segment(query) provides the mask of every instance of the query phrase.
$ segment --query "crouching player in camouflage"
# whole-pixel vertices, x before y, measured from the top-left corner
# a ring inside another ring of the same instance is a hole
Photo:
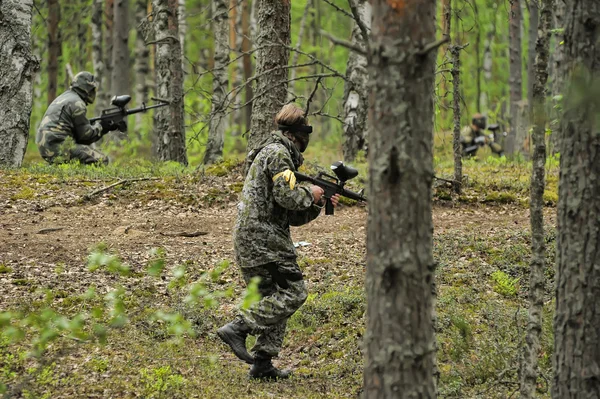
[[[297,255],[290,234],[289,226],[299,226],[309,222],[318,216],[324,204],[322,200],[323,190],[317,186],[301,186],[295,183],[294,173],[303,162],[302,152],[307,148],[312,127],[308,126],[303,110],[291,103],[282,108],[275,118],[279,131],[272,132],[269,137],[248,155],[250,164],[238,208],[238,215],[234,231],[234,249],[236,261],[247,284],[253,277],[260,277],[259,290],[263,298],[246,310],[241,310],[234,321],[218,329],[217,334],[232,350],[237,357],[252,365],[249,376],[253,379],[266,379],[289,378],[290,371],[277,369],[270,360],[280,352],[288,318],[297,311],[307,298],[307,289],[303,280],[303,275],[296,261]],[[258,338],[252,350],[254,357],[246,349],[246,339],[248,335],[254,335]],[[334,205],[338,204],[339,194],[331,198]]]
[[[86,116],[86,104],[92,104],[96,98],[97,83],[91,73],[83,71],[77,74],[74,78],[69,89],[54,100],[48,108],[37,131],[36,142],[42,157],[49,163],[64,163],[76,159],[83,164],[108,164],[108,157],[89,146],[110,131],[116,130],[118,126],[111,121],[97,122],[92,126]]]

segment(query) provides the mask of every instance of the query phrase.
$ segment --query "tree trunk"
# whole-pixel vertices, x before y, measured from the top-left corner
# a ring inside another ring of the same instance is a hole
[[[566,80],[565,85],[564,112],[561,123],[560,162],[558,217],[556,295],[556,310],[554,322],[554,353],[553,357],[554,375],[552,398],[600,398],[600,282],[600,122],[599,118],[600,102],[598,95],[600,83],[600,3],[596,0],[567,0],[566,5],[565,35],[564,39]]]
[[[518,103],[522,98],[522,89],[521,32],[521,11],[520,0],[510,0],[511,5],[509,35],[510,35],[509,46],[510,68],[510,77],[509,81],[510,91],[510,111],[511,127],[507,137],[505,150],[506,154],[511,155],[516,151],[516,140],[517,128],[516,124],[518,116]]]
[[[128,46],[129,26],[129,0],[115,0],[114,7],[114,25],[113,48],[113,54],[112,58],[113,64],[111,84],[111,89],[112,95],[121,95],[130,93],[129,78],[129,50]]]
[[[308,18],[309,11],[312,5],[312,0],[307,0],[303,14],[300,22],[300,26],[299,30],[298,37],[295,48],[296,50],[300,50],[304,33]],[[294,88],[295,88],[295,79],[297,72],[297,68],[292,68],[290,72],[290,82],[289,98],[291,99],[295,94]],[[292,60],[291,65],[296,66],[299,55],[297,51],[292,54]],[[366,0],[359,0],[362,4],[366,3]],[[354,42],[354,30],[352,36]],[[370,18],[368,22],[370,26]],[[347,62],[350,63],[350,60]],[[370,10],[370,4],[369,7]]]
[[[547,119],[546,114],[546,85],[548,77],[548,66],[552,0],[542,0],[541,7],[541,17],[535,50],[537,54],[534,67],[535,75],[529,75],[535,78],[532,95],[533,107],[532,114],[533,128],[532,139],[534,148],[531,181],[530,208],[530,214],[532,241],[532,259],[530,268],[529,295],[529,314],[523,360],[521,365],[520,376],[520,388],[521,398],[534,398],[537,383],[538,371],[538,357],[540,353],[540,340],[542,329],[542,318],[544,295],[545,241],[543,218],[543,196],[545,185],[545,163],[546,157],[545,132]]]
[[[140,26],[137,31],[135,46],[135,73],[136,91],[135,98],[138,105],[148,102],[149,90],[148,79],[150,70],[149,65],[149,48],[145,43],[145,39],[143,30]],[[143,21],[147,21],[148,14],[147,10],[148,4],[148,0],[136,0],[135,20],[138,25]],[[142,127],[145,117],[145,113],[139,113],[135,115],[136,132],[141,136],[140,128]]]
[[[241,90],[239,89],[243,84],[243,61],[241,57],[236,61],[230,63],[230,73],[233,91],[231,92],[229,101],[234,106],[229,110],[231,125],[234,128],[230,130],[232,136],[238,136],[241,134],[243,115],[242,105],[243,99]],[[242,46],[242,36],[241,34],[242,14],[241,8],[244,1],[233,0],[229,0],[229,14],[228,22],[229,46],[235,57],[238,57]],[[227,57],[230,56],[228,51]],[[213,18],[213,23],[216,23]]]
[[[450,46],[450,52],[452,56],[452,62],[453,66],[451,71],[453,86],[453,115],[454,119],[453,132],[453,147],[454,169],[454,177],[453,188],[456,193],[460,195],[462,182],[462,148],[460,140],[461,130],[460,83],[460,52],[463,47],[456,45]]]
[[[353,161],[359,151],[365,148],[367,133],[366,129],[368,108],[368,93],[367,89],[368,79],[368,63],[365,56],[354,51],[350,51],[347,64],[346,75],[347,80],[345,82],[343,102],[344,106],[343,143],[343,153],[345,161]],[[359,0],[355,2],[362,23],[369,29],[371,25],[371,6],[367,0]],[[352,43],[365,51],[367,47],[360,28],[355,21],[352,33]]]
[[[95,106],[96,111],[95,114],[99,114],[99,110],[104,107],[103,100],[104,96],[102,94],[105,89],[103,85],[105,73],[105,66],[103,58],[103,28],[102,30],[103,20],[104,0],[93,0],[91,25],[92,33],[92,59],[95,78],[99,85],[98,94],[99,98]]]
[[[491,82],[492,80],[493,59],[492,54],[492,45],[496,32],[496,15],[494,14],[488,31],[487,32],[484,44],[484,48],[482,66],[482,73],[485,82]],[[479,112],[486,113],[489,108],[489,101],[487,91],[490,87],[486,85],[486,90],[482,90],[480,98],[480,108]]]
[[[82,18],[89,13],[89,9],[85,5],[79,12],[77,24],[77,56],[75,60],[75,64],[77,71],[81,71],[85,70],[88,58],[88,50],[89,46],[87,42],[88,26],[88,22]]]
[[[154,26],[156,43],[156,58],[155,62],[157,97],[169,100],[170,106],[155,109],[154,119],[155,137],[153,151],[156,158],[161,161],[176,161],[187,166],[186,143],[184,123],[183,78],[181,46],[179,42],[178,27],[178,0],[153,0]]]
[[[433,91],[436,50],[422,53],[420,48],[436,40],[435,0],[425,0],[418,2],[397,2],[373,0],[373,20],[370,56],[371,108],[369,148],[370,189],[368,226],[366,290],[367,294],[367,326],[365,340],[364,392],[366,398],[434,398],[436,394],[434,374],[435,356],[435,343],[433,323],[434,295],[433,291],[434,263],[432,252],[432,233],[431,184],[433,176]]]
[[[103,99],[102,103],[107,108],[110,104],[110,99],[113,94],[111,94],[112,88],[113,55],[114,13],[114,0],[105,0],[105,21],[106,27],[105,42],[105,54],[104,58],[105,62],[105,83],[102,91],[103,95]]]
[[[538,35],[539,16],[539,8],[538,1],[544,1],[542,0],[529,0],[529,21],[528,44],[527,76],[528,80],[527,91],[527,98],[531,113],[533,110],[533,99],[534,83],[537,78],[534,66],[536,59],[536,43]]]
[[[250,53],[251,47],[250,16],[250,9],[248,1],[242,1],[242,28],[243,38],[242,43],[243,59],[244,81],[246,82],[252,77],[252,61]],[[252,85],[248,84],[245,88],[245,132],[251,127],[252,104],[251,102],[253,95]],[[256,1],[253,2],[253,8]]]
[[[47,21],[48,31],[48,64],[47,68],[48,74],[48,92],[47,103],[50,104],[57,96],[58,79],[59,59],[62,43],[59,29],[60,17],[60,5],[58,0],[48,0],[48,17]]]
[[[257,52],[256,71],[257,76],[251,123],[251,129],[248,140],[248,152],[255,148],[274,128],[274,118],[276,114],[285,103],[287,95],[287,68],[290,53],[289,48],[281,46],[269,46]],[[260,48],[272,43],[281,43],[288,47],[290,43],[290,0],[254,0],[258,2],[257,7],[258,30],[255,42],[256,47]]]
[[[33,57],[31,45],[31,32],[33,0],[1,0],[0,6],[0,59],[0,121],[0,167],[20,167],[25,154],[28,140],[31,113],[33,100],[32,96],[34,75],[39,66],[38,60]]]
[[[554,47],[551,54],[552,60],[552,73],[551,78],[552,84],[551,91],[551,95],[553,99],[553,105],[560,103],[556,99],[563,95],[564,75],[564,45],[562,44],[564,40],[564,20],[566,4],[564,0],[554,0],[553,17],[555,33],[553,33],[554,39]],[[550,137],[552,146],[552,153],[558,152],[559,140],[559,126],[551,126],[553,131]],[[559,107],[552,107],[552,119],[558,119],[561,112]]]
[[[209,124],[209,135],[204,157],[204,164],[211,164],[216,162],[222,158],[223,153],[224,135],[227,128],[227,120],[226,113],[227,109],[228,75],[227,67],[229,59],[229,35],[228,0],[213,0],[212,4],[213,10],[213,24],[215,55],[215,62],[213,71],[213,85],[212,106]]]
[[[182,60],[182,66],[184,72],[185,70],[185,40],[187,32],[187,23],[186,4],[186,0],[178,0],[178,8],[179,38],[181,48]]]
[[[480,18],[478,9],[477,5],[477,1],[473,1],[472,4],[474,13],[475,25],[474,29],[476,29],[475,34],[475,62],[476,84],[476,94],[475,98],[476,104],[476,108],[477,112],[481,112],[481,94],[482,90],[481,79],[482,72],[481,63],[481,29]]]

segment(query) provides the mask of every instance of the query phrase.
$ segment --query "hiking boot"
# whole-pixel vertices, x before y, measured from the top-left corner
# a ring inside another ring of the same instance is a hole
[[[248,352],[246,348],[246,339],[251,331],[242,319],[237,319],[232,322],[225,325],[217,330],[217,334],[221,340],[227,344],[238,358],[249,364],[254,364],[254,359]]]
[[[267,380],[288,379],[292,373],[290,370],[281,370],[277,368],[272,364],[270,356],[262,355],[258,354],[255,358],[254,363],[250,370],[249,374],[251,379]]]

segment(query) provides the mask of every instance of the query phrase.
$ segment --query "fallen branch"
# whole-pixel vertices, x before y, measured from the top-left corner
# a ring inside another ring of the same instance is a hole
[[[208,232],[198,231],[194,231],[196,232],[160,232],[160,235],[167,236],[176,237],[180,236],[181,237],[194,237],[203,236],[208,234]]]
[[[127,183],[135,182],[140,181],[159,180],[159,178],[151,178],[146,178],[123,179],[114,183],[110,185],[93,191],[89,193],[84,195],[82,198],[84,200],[89,200],[94,196],[101,193],[105,192],[114,187],[120,185]]]
[[[50,228],[45,228],[38,231],[37,234],[46,234],[52,232],[59,231],[64,229],[64,227],[52,227]]]

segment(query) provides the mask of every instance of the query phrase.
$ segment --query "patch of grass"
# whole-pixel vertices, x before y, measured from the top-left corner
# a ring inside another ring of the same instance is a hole
[[[518,289],[518,283],[521,278],[512,278],[508,276],[505,272],[501,271],[497,271],[492,273],[491,277],[494,284],[494,291],[504,296],[508,297],[512,297],[516,296]]]
[[[0,264],[0,274],[3,274],[12,273],[13,269],[3,264]]]
[[[181,375],[172,371],[171,367],[169,365],[156,368],[145,368],[140,370],[141,380],[143,387],[142,396],[147,398],[168,397],[176,397],[181,395],[188,381]]]
[[[32,188],[28,187],[23,187],[20,191],[15,194],[11,196],[11,200],[29,200],[33,199],[35,195],[35,191]]]

